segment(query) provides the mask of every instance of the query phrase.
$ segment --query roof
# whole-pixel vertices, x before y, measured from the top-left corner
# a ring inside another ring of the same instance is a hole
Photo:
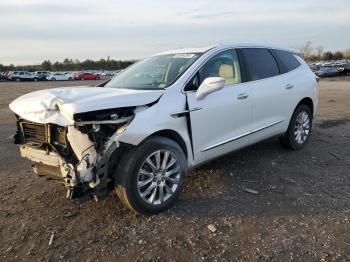
[[[211,49],[218,46],[219,45],[214,45],[212,46],[201,47],[189,48],[183,48],[170,50],[163,52],[155,54],[156,55],[176,54],[187,53],[202,53],[206,52]]]
[[[289,51],[295,53],[300,53],[300,51],[296,49],[281,45],[266,44],[252,43],[232,43],[230,44],[218,44],[204,47],[186,48],[176,49],[163,52],[156,54],[155,55],[178,54],[183,53],[204,53],[214,48],[222,49],[229,48],[242,48],[247,47],[254,48],[266,48],[284,50]]]

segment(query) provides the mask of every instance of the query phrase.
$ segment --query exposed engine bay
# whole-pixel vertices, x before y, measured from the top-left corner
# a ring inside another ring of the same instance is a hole
[[[97,87],[56,88],[36,91],[22,96],[14,100],[9,106],[17,118],[17,131],[15,135],[15,144],[19,145],[22,156],[32,161],[33,171],[39,175],[52,177],[61,180],[68,189],[67,197],[73,199],[80,199],[84,196],[95,195],[105,195],[113,185],[113,176],[110,171],[112,165],[117,164],[119,155],[129,144],[118,141],[118,137],[125,131],[138,112],[146,110],[158,101],[163,92],[162,90],[141,90],[104,88],[103,84]]]
[[[94,193],[99,194],[107,189],[108,183],[113,182],[113,177],[109,174],[108,165],[109,159],[112,153],[117,154],[120,143],[114,139],[118,134],[122,133],[134,117],[135,107],[126,107],[128,108],[109,109],[76,114],[74,116],[74,125],[62,126],[56,124],[46,123],[37,123],[25,120],[17,115],[17,132],[15,135],[15,143],[20,145],[21,155],[29,159],[33,162],[33,171],[39,175],[48,175],[56,179],[62,180],[68,190],[67,195],[68,198],[74,199],[88,193]]]

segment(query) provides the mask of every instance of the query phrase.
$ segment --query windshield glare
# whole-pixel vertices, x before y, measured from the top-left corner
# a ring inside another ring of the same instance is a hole
[[[171,54],[154,56],[140,61],[123,71],[113,78],[104,86],[111,88],[120,88],[143,89],[162,89],[166,88],[175,82],[188,68],[191,65],[202,55],[198,53],[182,53],[180,54]]]

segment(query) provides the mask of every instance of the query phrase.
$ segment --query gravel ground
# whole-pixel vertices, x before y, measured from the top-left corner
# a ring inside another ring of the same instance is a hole
[[[136,216],[124,207],[113,193],[106,198],[97,202],[92,201],[81,205],[75,205],[65,198],[65,188],[56,182],[33,174],[29,162],[21,158],[17,146],[13,145],[10,138],[15,130],[15,120],[8,107],[9,102],[20,95],[35,90],[57,86],[90,85],[98,83],[93,81],[22,83],[0,83],[0,151],[0,260],[5,261],[106,261],[121,259],[129,261],[149,260],[154,261],[248,260],[253,261],[350,261],[350,78],[337,78],[329,80],[321,80],[320,104],[310,144],[302,151],[292,152],[285,149],[272,139],[239,151],[205,165],[190,173],[185,190],[176,206],[169,211],[159,215],[150,217]]]

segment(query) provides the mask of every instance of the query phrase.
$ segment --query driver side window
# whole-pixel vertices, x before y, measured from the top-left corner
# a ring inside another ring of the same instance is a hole
[[[205,79],[209,77],[221,77],[225,79],[225,85],[231,85],[241,83],[241,75],[238,57],[236,50],[229,50],[221,52],[213,57],[207,62],[204,65],[196,74],[191,80],[186,87],[184,91],[196,90]]]
[[[228,50],[218,54],[209,60],[199,71],[200,84],[205,79],[209,77],[221,77],[225,79],[225,85],[231,85],[236,84],[241,82],[241,76],[238,58],[237,54],[235,50]]]

